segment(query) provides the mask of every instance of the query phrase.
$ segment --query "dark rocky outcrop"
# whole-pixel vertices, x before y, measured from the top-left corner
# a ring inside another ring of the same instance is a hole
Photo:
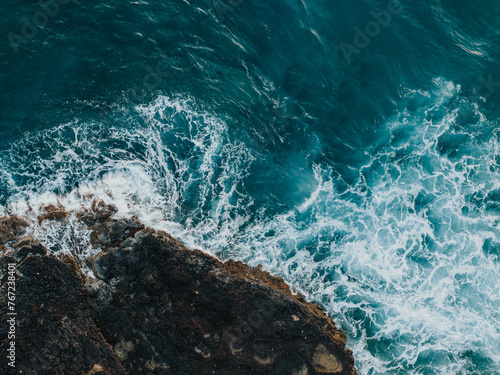
[[[1,259],[2,279],[0,312],[5,316],[7,263],[17,263],[18,314],[17,367],[24,374],[121,374],[224,375],[265,374],[270,375],[355,374],[351,351],[345,349],[345,336],[323,312],[318,305],[307,303],[301,296],[292,294],[283,280],[264,271],[235,261],[222,262],[198,250],[190,250],[166,233],[144,227],[136,217],[120,220],[110,218],[115,209],[104,204],[96,204],[78,217],[93,229],[90,242],[101,251],[86,260],[95,277],[85,277],[75,260],[68,255],[56,255],[47,251],[35,239],[25,238],[17,241]],[[7,349],[7,324],[0,326],[0,349],[4,354]],[[11,374],[3,358],[0,364],[0,373]]]
[[[96,374],[128,374],[125,370],[104,338],[93,317],[93,308],[89,302],[89,294],[84,285],[83,277],[74,259],[67,255],[56,256],[48,253],[36,240],[25,238],[14,244],[15,251],[11,255],[3,256],[0,263],[1,268],[0,311],[2,317],[15,318],[17,324],[15,335],[16,369],[9,367],[6,356],[12,340],[7,339],[10,326],[5,320],[0,326],[0,351],[2,355],[0,362],[0,374],[50,375],[61,374]],[[13,310],[17,315],[7,315],[9,311],[7,303],[7,269],[8,263],[15,263],[18,275],[15,281],[15,306]]]
[[[115,205],[108,205],[101,201],[94,200],[91,205],[91,209],[84,209],[77,213],[77,217],[90,227],[92,228],[108,219],[115,213],[118,211]]]
[[[50,204],[51,205],[42,206],[40,215],[38,217],[38,221],[40,224],[45,220],[61,220],[67,217],[67,212],[63,207]]]
[[[0,250],[3,250],[5,248],[5,244],[16,239],[19,236],[24,233],[29,224],[26,220],[23,219],[18,216],[12,216],[8,218],[6,217],[0,217]]]

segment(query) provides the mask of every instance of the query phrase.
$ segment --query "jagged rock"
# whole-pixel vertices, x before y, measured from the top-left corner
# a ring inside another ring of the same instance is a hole
[[[8,217],[0,217],[0,244],[5,244],[16,239],[16,238],[24,233],[29,224],[27,221],[18,216],[12,216]]]
[[[18,261],[22,261],[26,256],[30,254],[34,254],[45,255],[47,251],[40,243],[39,241],[30,237],[26,237],[19,240],[11,246],[16,250],[16,254]]]
[[[90,210],[85,209],[77,213],[77,217],[81,220],[87,225],[92,227],[99,224],[103,222],[109,218],[118,211],[117,207],[113,205],[109,205],[102,201],[93,200]]]
[[[39,244],[31,239],[22,239],[13,257],[3,257],[1,264],[3,277],[0,292],[0,314],[5,317],[10,311],[7,304],[7,285],[6,268],[8,263],[16,263],[17,275],[15,282],[16,294],[14,311],[16,322],[15,340],[8,339],[9,326],[5,323],[0,326],[0,351],[6,354],[11,341],[15,341],[16,360],[15,369],[9,366],[4,357],[0,363],[0,374],[31,374],[42,375],[115,374],[126,375],[127,373],[116,357],[112,349],[107,343],[92,317],[93,309],[89,303],[88,293],[83,284],[83,277],[74,259],[68,255],[56,256],[46,252],[41,253]]]
[[[90,238],[92,245],[104,248],[121,245],[123,241],[127,238],[133,237],[135,233],[144,228],[144,226],[138,219],[136,215],[131,218],[118,220],[108,220],[101,224],[93,231]]]
[[[224,263],[198,250],[189,250],[167,233],[144,227],[137,218],[116,220],[108,218],[104,220],[90,220],[92,245],[103,250],[86,260],[96,278],[85,277],[72,257],[49,255],[35,239],[24,238],[13,244],[14,251],[0,260],[2,282],[1,295],[4,302],[7,262],[17,262],[21,276],[18,281],[21,296],[19,304],[19,338],[17,342],[20,369],[26,374],[65,374],[204,375],[212,374],[229,375],[263,374],[276,375],[355,374],[353,354],[345,348],[345,334],[339,331],[318,305],[308,303],[299,295],[294,295],[281,278],[272,276],[260,268],[252,268],[240,262],[230,261]],[[6,328],[0,326],[0,350],[4,351],[6,343]],[[0,312],[5,313],[4,303]]]
[[[41,208],[42,214],[40,214],[37,218],[40,225],[44,220],[61,220],[67,217],[68,214],[66,210],[61,206],[57,206],[50,204],[52,205],[42,206]]]

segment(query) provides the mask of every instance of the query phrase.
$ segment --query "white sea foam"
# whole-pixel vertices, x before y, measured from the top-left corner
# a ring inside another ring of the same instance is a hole
[[[243,143],[229,141],[226,123],[203,112],[196,112],[190,99],[171,99],[162,96],[149,105],[137,106],[129,123],[121,127],[111,127],[96,123],[83,124],[78,121],[62,125],[48,131],[29,135],[23,142],[5,153],[0,172],[9,178],[9,198],[6,206],[0,207],[1,214],[18,214],[32,221],[34,234],[49,247],[64,251],[72,246],[76,232],[81,238],[82,258],[95,251],[89,247],[88,234],[70,226],[65,229],[57,223],[44,221],[40,226],[35,219],[43,205],[60,205],[74,213],[84,208],[88,209],[94,199],[118,206],[118,217],[138,216],[147,225],[168,231],[182,238],[189,247],[201,246],[196,238],[186,235],[186,227],[197,226],[200,241],[215,234],[227,236],[246,220],[233,212],[251,205],[251,201],[242,191],[242,179],[247,176],[253,158]],[[25,149],[33,150],[28,156]]]
[[[349,335],[348,345],[353,349],[360,374],[424,373],[469,374],[500,370],[500,328],[499,211],[495,200],[500,200],[500,145],[487,119],[466,101],[454,107],[460,87],[436,80],[436,93],[411,92],[405,100],[420,100],[427,105],[416,110],[403,110],[388,121],[373,149],[369,150],[370,162],[361,168],[357,183],[347,186],[332,166],[314,165],[314,184],[309,197],[292,210],[270,217],[249,211],[253,202],[244,187],[253,159],[245,144],[230,140],[225,121],[196,110],[192,101],[160,97],[153,103],[135,108],[141,126],[105,129],[97,124],[67,124],[26,143],[32,146],[41,143],[57,150],[50,157],[34,155],[35,167],[23,173],[23,184],[17,187],[12,170],[13,160],[2,172],[15,192],[2,210],[33,217],[41,203],[55,202],[72,211],[91,201],[83,198],[89,195],[117,205],[121,216],[137,215],[147,225],[168,231],[193,248],[197,247],[223,258],[236,257],[253,265],[263,264],[265,268],[284,277],[294,289],[321,303]],[[69,247],[78,231],[74,226],[69,235],[56,222],[35,227],[36,235],[50,247]],[[78,242],[84,257],[92,251],[84,232]],[[474,370],[474,362],[489,360],[488,370]],[[72,177],[80,182],[69,190],[62,189]],[[74,141],[68,143],[62,135],[74,130]],[[30,178],[36,170],[41,171],[41,180]],[[466,125],[462,108],[470,108]],[[57,168],[57,175],[43,171]]]

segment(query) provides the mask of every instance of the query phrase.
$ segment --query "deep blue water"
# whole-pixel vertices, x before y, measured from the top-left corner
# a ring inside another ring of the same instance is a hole
[[[498,1],[443,0],[417,1],[278,0],[266,2],[242,0],[71,1],[47,2],[5,0],[1,3],[0,40],[0,212],[34,216],[42,203],[57,202],[73,210],[97,197],[119,206],[121,215],[137,214],[146,224],[168,230],[189,246],[203,249],[223,259],[236,258],[283,276],[293,289],[320,303],[347,333],[359,374],[500,374],[500,7]],[[87,234],[53,224],[35,227],[35,235],[57,252],[79,243],[83,257],[90,251]]]

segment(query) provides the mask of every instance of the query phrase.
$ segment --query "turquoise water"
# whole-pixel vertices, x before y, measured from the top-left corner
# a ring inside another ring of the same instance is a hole
[[[41,203],[56,202],[71,210],[88,204],[96,197],[118,205],[122,216],[136,214],[148,225],[169,231],[191,247],[200,248],[223,259],[236,258],[283,276],[293,289],[322,304],[346,332],[360,374],[500,374],[500,128],[497,115],[500,101],[500,9],[493,0],[475,4],[463,1],[398,2],[378,1],[275,1],[268,4],[245,1],[62,1],[42,7],[36,3],[2,2],[0,49],[0,212],[34,216]],[[64,228],[55,223],[36,226],[33,233],[56,252],[78,244],[82,257],[90,253],[88,234],[80,231],[76,225]]]

